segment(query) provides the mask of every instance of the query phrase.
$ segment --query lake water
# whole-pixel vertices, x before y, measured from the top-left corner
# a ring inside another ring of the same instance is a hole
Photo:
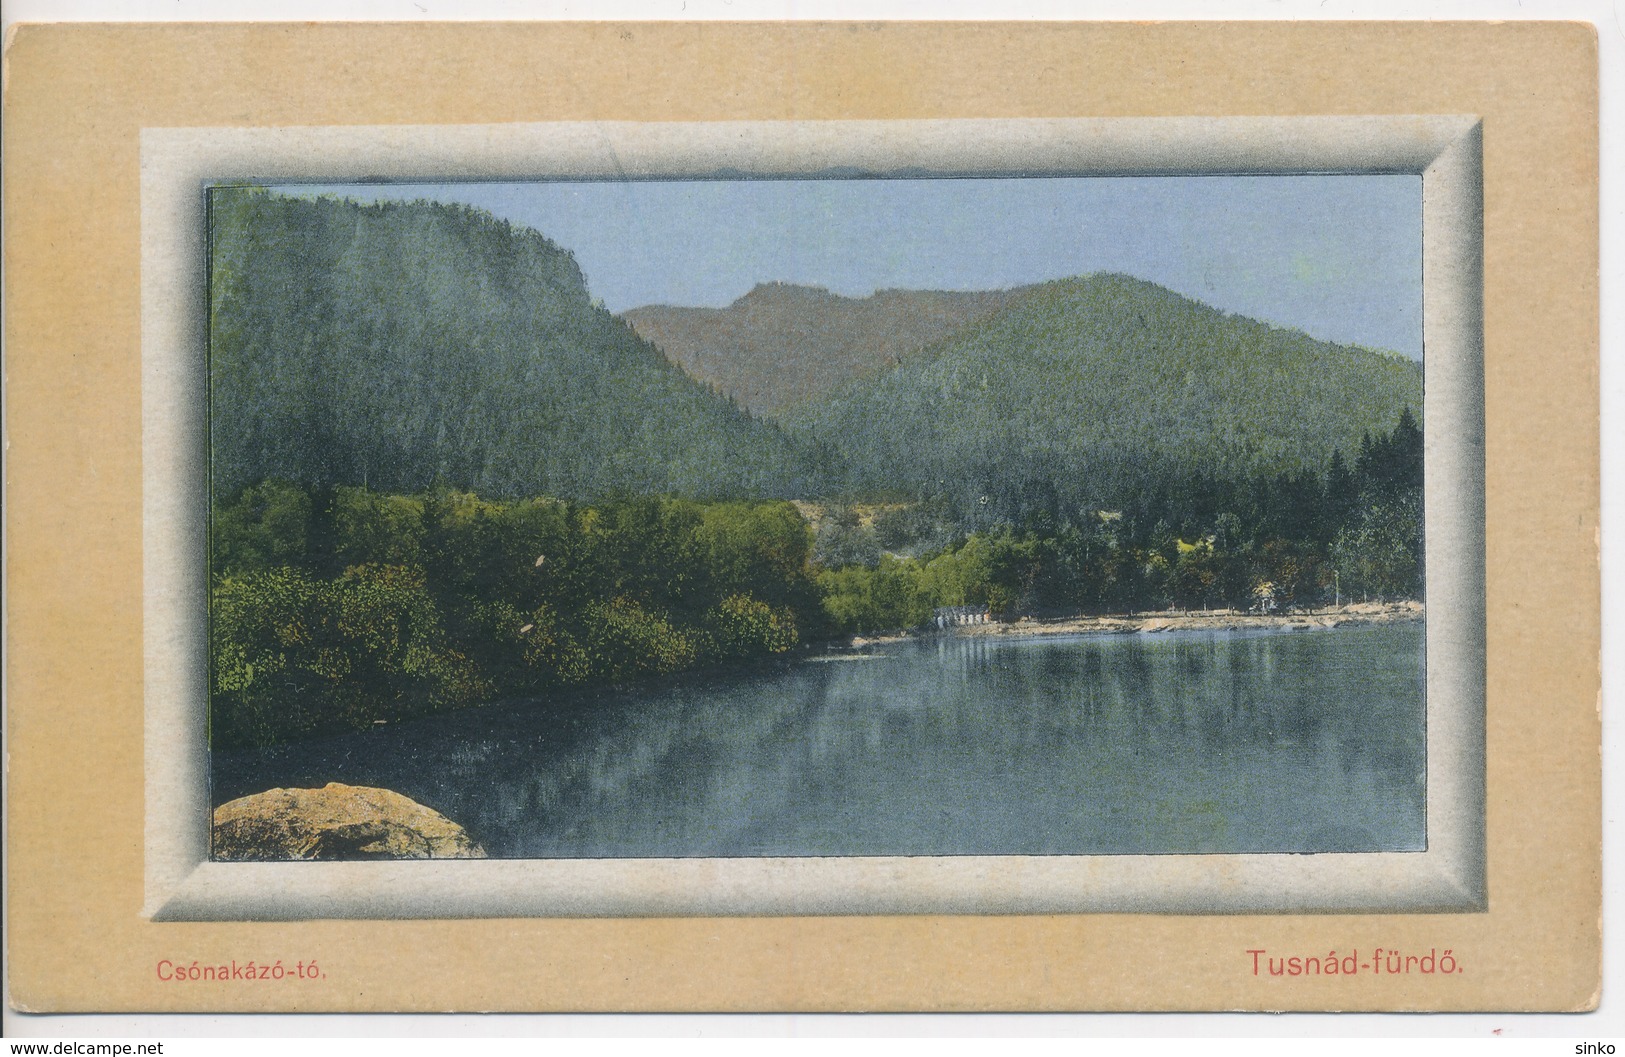
[[[1396,851],[1425,849],[1423,626],[1409,623],[1312,631],[1214,632],[1017,638],[941,636],[798,661],[753,672],[489,707],[254,753],[215,754],[214,803],[278,786],[319,786],[331,781],[392,788],[457,820],[495,857],[621,857]]]

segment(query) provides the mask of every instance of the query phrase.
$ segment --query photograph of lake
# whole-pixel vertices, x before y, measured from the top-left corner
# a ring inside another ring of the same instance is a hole
[[[1423,485],[1422,184],[1416,175],[742,179],[223,185],[207,188],[209,498],[209,778],[216,860],[527,859],[1418,852],[1427,850]]]

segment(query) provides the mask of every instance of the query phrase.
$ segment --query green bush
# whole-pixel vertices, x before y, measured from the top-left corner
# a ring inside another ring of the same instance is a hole
[[[216,745],[265,744],[327,730],[359,729],[379,720],[476,703],[489,697],[495,689],[466,655],[448,642],[435,604],[426,590],[421,568],[368,565],[351,568],[336,580],[321,581],[298,569],[281,568],[220,579],[211,600],[211,650],[213,666],[212,741]]]
[[[917,561],[882,555],[876,567],[849,566],[820,572],[817,577],[818,586],[823,593],[823,607],[830,624],[842,633],[862,633],[909,628],[924,624],[931,616],[933,602],[921,585],[921,566]]]
[[[313,507],[312,498],[303,488],[287,481],[272,479],[246,489],[232,501],[217,503],[213,512],[211,530],[211,558],[216,574],[264,569],[301,563],[307,556]]]
[[[647,675],[673,673],[695,665],[700,653],[695,636],[673,625],[664,615],[649,611],[632,599],[618,597],[605,601],[594,601],[583,612],[583,637],[591,678],[610,682],[621,682]]]
[[[517,615],[507,619],[512,620],[510,634],[520,646],[520,660],[526,675],[523,686],[540,689],[577,686],[590,680],[594,675],[589,655],[554,607],[543,603],[528,612],[521,620]]]
[[[1417,491],[1364,504],[1350,524],[1338,534],[1331,549],[1331,558],[1340,574],[1343,594],[1352,597],[1355,593],[1382,598],[1418,597],[1423,586],[1421,492]]]
[[[423,500],[411,497],[389,495],[358,487],[340,487],[334,491],[334,513],[337,555],[346,566],[367,564],[420,565],[423,560],[423,549],[426,532]]]
[[[211,732],[214,744],[268,744],[294,733],[308,732],[318,724],[320,714],[317,687],[322,677],[321,671],[342,668],[340,657],[323,656],[318,642],[321,622],[320,586],[300,570],[281,568],[219,579],[211,600],[210,624],[213,702]]]
[[[799,636],[792,611],[785,607],[775,608],[744,594],[733,594],[723,599],[709,615],[708,628],[714,642],[714,656],[721,660],[741,660],[768,654],[786,653],[798,644]]]

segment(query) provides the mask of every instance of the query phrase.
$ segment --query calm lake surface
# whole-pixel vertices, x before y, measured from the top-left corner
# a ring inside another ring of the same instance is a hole
[[[1400,851],[1425,849],[1423,624],[1407,623],[1310,631],[1193,632],[1024,638],[947,636],[908,641],[740,674],[689,679],[549,701],[505,704],[253,753],[214,755],[214,803],[279,786],[319,786],[331,781],[391,788],[456,820],[495,857],[619,857]]]

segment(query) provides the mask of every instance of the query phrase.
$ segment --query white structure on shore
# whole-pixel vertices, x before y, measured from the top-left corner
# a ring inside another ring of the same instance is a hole
[[[957,606],[937,608],[934,612],[933,623],[936,628],[943,629],[952,626],[987,623],[990,617],[986,606]]]

